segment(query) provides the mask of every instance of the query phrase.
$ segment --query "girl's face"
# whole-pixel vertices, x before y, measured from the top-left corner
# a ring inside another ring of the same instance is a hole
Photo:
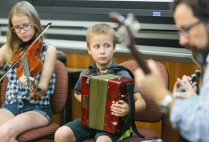
[[[88,47],[88,52],[92,57],[96,63],[98,68],[100,68],[109,67],[111,64],[113,56],[115,49],[114,45],[113,44],[113,40],[111,36],[103,34],[99,34],[91,37],[90,42],[90,47]]]
[[[13,16],[11,22],[13,26],[12,29],[13,27],[13,31],[15,31],[16,35],[24,42],[26,42],[33,38],[33,37],[35,33],[35,29],[33,25],[27,16]]]

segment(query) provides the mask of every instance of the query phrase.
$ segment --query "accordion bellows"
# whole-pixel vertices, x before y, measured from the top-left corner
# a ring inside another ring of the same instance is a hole
[[[89,127],[95,129],[104,131],[112,133],[121,133],[125,119],[125,117],[118,117],[113,115],[110,108],[113,102],[117,103],[119,100],[123,100],[127,102],[128,102],[128,97],[126,85],[127,83],[131,83],[132,87],[130,88],[134,89],[134,79],[120,76],[111,74],[101,75],[88,75],[88,74],[82,76],[82,80],[81,113],[81,125]]]

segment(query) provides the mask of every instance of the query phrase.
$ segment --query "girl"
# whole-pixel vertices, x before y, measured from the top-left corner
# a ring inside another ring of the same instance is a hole
[[[8,71],[7,76],[9,81],[7,86],[6,99],[1,108],[0,109],[0,136],[1,142],[17,142],[16,137],[22,133],[28,130],[48,125],[50,123],[51,119],[50,101],[50,97],[53,93],[55,86],[55,76],[54,69],[56,58],[56,48],[48,44],[43,41],[43,35],[38,40],[42,47],[40,59],[43,64],[41,71],[34,76],[29,78],[34,86],[32,87],[28,87],[27,78],[23,73],[19,78],[16,74],[18,67],[13,67]],[[38,14],[36,10],[28,1],[22,1],[15,4],[12,8],[9,14],[9,19],[7,37],[7,42],[0,49],[0,65],[6,63],[10,65],[14,62],[12,59],[16,51],[20,50],[20,48],[25,47],[31,44],[36,37],[41,34],[42,29],[40,21]]]

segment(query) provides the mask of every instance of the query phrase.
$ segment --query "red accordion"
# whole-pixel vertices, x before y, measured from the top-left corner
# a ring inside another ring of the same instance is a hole
[[[95,129],[104,131],[112,133],[121,133],[126,117],[119,117],[112,115],[111,108],[110,108],[113,102],[118,102],[119,100],[123,100],[127,102],[128,102],[128,93],[127,86],[126,88],[127,83],[131,84],[131,89],[134,89],[134,79],[120,76],[111,74],[101,75],[88,75],[88,74],[82,76],[82,86],[81,107],[81,125],[89,127]]]

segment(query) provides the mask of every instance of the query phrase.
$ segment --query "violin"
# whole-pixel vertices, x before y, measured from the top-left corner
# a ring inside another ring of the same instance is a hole
[[[113,12],[109,14],[109,16],[113,21],[117,23],[119,27],[118,28],[117,33],[116,31],[116,36],[120,43],[121,41],[122,45],[130,49],[130,50],[134,56],[137,62],[145,74],[149,74],[150,72],[150,70],[146,62],[143,57],[143,55],[139,52],[135,46],[135,38],[134,38],[136,34],[139,30],[140,29],[140,25],[138,21],[135,18],[133,14],[128,14],[126,19],[121,15],[119,13]]]
[[[21,61],[17,62],[15,66],[16,66],[17,70],[16,75],[18,77],[22,77],[20,76],[25,75],[27,78],[27,82],[28,86],[30,86],[32,85],[30,80],[29,79],[30,76],[34,77],[36,75],[40,72],[43,66],[43,64],[40,59],[39,56],[42,51],[43,45],[42,47],[42,43],[41,43],[37,40],[32,46],[25,54],[25,56],[23,56]],[[13,54],[12,59],[13,62],[17,60],[23,51],[25,51],[29,46],[29,44],[27,44],[23,46],[25,47],[21,47]]]

